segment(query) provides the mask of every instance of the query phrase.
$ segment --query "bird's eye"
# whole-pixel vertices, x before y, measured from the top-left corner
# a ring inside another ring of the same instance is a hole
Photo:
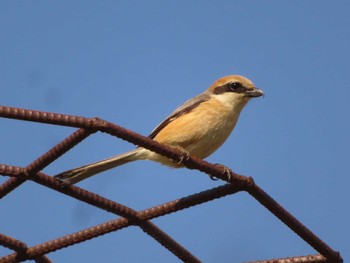
[[[233,91],[238,91],[242,90],[243,86],[242,87],[241,83],[237,82],[232,82],[228,84],[230,90]]]

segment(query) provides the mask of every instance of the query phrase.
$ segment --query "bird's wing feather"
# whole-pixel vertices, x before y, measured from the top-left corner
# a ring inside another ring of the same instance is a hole
[[[175,119],[182,115],[191,111],[197,107],[200,104],[208,100],[209,100],[210,96],[209,94],[205,92],[187,101],[173,112],[161,123],[154,129],[148,137],[152,138],[152,139],[166,126]]]

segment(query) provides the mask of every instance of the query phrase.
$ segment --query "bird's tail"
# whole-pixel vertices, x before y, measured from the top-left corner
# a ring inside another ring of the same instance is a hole
[[[62,181],[70,184],[74,184],[94,175],[104,171],[124,164],[130,162],[143,158],[138,158],[138,155],[142,152],[143,148],[138,148],[134,150],[100,161],[96,162],[76,168],[63,172],[54,177]]]

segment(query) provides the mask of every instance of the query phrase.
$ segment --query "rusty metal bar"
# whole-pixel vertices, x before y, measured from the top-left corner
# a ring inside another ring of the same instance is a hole
[[[31,259],[37,256],[55,251],[59,249],[73,245],[77,243],[85,241],[104,234],[119,228],[120,229],[124,227],[128,226],[128,220],[124,218],[120,218],[120,219],[107,222],[108,223],[101,224],[91,228],[87,229],[50,241],[45,242],[36,246],[28,248],[26,252],[26,258],[22,258],[22,260]],[[19,257],[17,253],[13,253],[4,257],[0,259],[0,263],[7,263],[14,262],[15,259]]]
[[[29,179],[34,181],[40,184],[75,198],[79,200],[90,204],[99,208],[118,215],[129,218],[134,218],[137,222],[136,212],[129,208],[93,193],[73,185],[69,185],[61,182],[53,177],[47,175],[41,172],[32,175]],[[0,165],[0,174],[18,178],[26,177],[21,167],[12,166]]]
[[[0,117],[22,120],[27,121],[44,123],[49,124],[67,126],[81,128],[90,128],[90,123],[96,119],[90,119],[78,116],[68,115],[41,111],[10,107],[0,106]]]
[[[10,178],[2,184],[0,186],[0,199],[2,198],[21,185],[25,180],[24,178],[19,179],[17,178]]]
[[[12,250],[19,251],[24,251],[27,249],[27,245],[23,242],[19,240],[13,238],[0,233],[0,244],[3,246],[8,248]]]
[[[13,238],[2,234],[0,232],[0,244],[3,246],[13,250],[16,251],[16,257],[13,258],[12,262],[14,262],[26,254],[27,249],[27,245],[23,242],[19,240]],[[46,263],[52,262],[44,255],[40,255],[35,258],[36,262],[40,262],[41,263],[48,262]],[[1,261],[3,259],[0,259],[0,263]]]
[[[95,131],[91,130],[83,129],[81,128],[56,145],[43,155],[30,164],[25,168],[25,173],[29,175],[33,173],[33,174],[40,171],[57,159],[62,155],[71,149],[85,139]]]
[[[266,260],[259,261],[245,262],[248,263],[328,263],[326,262],[331,263],[334,261],[330,261],[326,259],[326,258],[319,254],[317,255],[310,255],[306,256],[292,257],[276,259]]]
[[[206,202],[214,200],[229,195],[234,194],[242,190],[238,187],[230,184],[225,184],[227,185],[220,186],[185,197],[159,205],[155,206],[151,208],[140,211],[138,213],[139,218],[143,220],[148,220],[185,209],[194,206],[202,204]]]
[[[59,143],[55,146],[49,151],[40,157],[23,170],[22,172],[28,176],[31,174],[41,170],[52,162],[58,158],[63,154],[68,151],[72,148],[90,135],[94,131],[90,130],[79,129],[79,130],[75,132]],[[20,178],[11,178],[0,186],[0,199],[21,185],[27,179],[24,177]],[[10,169],[10,165],[6,168]]]
[[[263,190],[258,186],[254,184],[249,187],[247,191],[252,196],[261,204],[265,207],[285,224],[300,237],[311,246],[325,257],[332,262],[343,262],[343,261],[339,253],[335,251],[331,248],[319,238],[285,209],[280,205]]]
[[[194,256],[187,250],[168,235],[164,232],[158,228],[155,228],[155,226],[152,222],[146,221],[146,223],[141,223],[140,226],[144,232],[151,236],[152,237],[160,243],[160,244],[171,252],[184,262],[198,263],[202,262]]]

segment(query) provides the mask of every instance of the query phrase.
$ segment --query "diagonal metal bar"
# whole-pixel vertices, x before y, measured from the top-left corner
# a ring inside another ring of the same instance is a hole
[[[90,129],[83,129],[81,128],[56,145],[43,155],[30,164],[25,168],[25,173],[29,175],[33,173],[33,174],[40,171],[57,159],[62,155],[70,150],[93,133],[97,131],[95,131]]]
[[[85,241],[104,234],[115,230],[116,229],[121,229],[128,226],[129,224],[128,220],[124,218],[119,219],[115,220],[104,223],[91,228],[87,229],[50,241],[45,242],[43,243],[27,249],[25,257],[22,257],[21,260],[31,259],[36,256],[48,253]],[[18,257],[17,253],[14,253],[1,258],[0,259],[0,263],[6,263],[13,262]]]
[[[55,160],[68,151],[83,140],[87,138],[93,131],[89,130],[80,129],[75,132],[59,143],[46,153],[40,157],[32,163],[25,169],[21,173],[23,172],[24,174],[29,175],[36,172],[41,170]],[[0,186],[0,199],[21,185],[27,179],[24,177],[20,178],[11,178]],[[11,166],[6,168],[11,169]]]
[[[143,220],[147,220],[152,219],[168,214],[175,212],[191,207],[205,203],[229,195],[234,194],[242,190],[242,189],[236,186],[229,184],[224,184],[226,185],[216,187],[211,189],[194,194],[172,201],[147,209],[138,212],[139,218]]]
[[[63,183],[56,179],[41,172],[36,173],[38,174],[33,174],[29,179],[34,181],[40,184],[67,195],[109,212],[128,218],[133,218],[136,222],[137,220],[136,212],[129,208],[120,204],[78,187],[73,185],[70,185]],[[20,167],[12,166],[0,165],[0,174],[1,174],[18,178],[22,178],[26,176],[23,172],[23,169]]]
[[[266,260],[259,261],[245,262],[248,263],[325,263],[329,262],[328,263],[334,262],[328,260],[324,257],[322,255],[318,254],[319,255],[313,255],[294,257],[285,258]]]
[[[18,179],[20,178],[10,178],[2,184],[0,186],[0,199],[2,198],[11,192],[22,184],[25,180],[24,178]]]
[[[160,244],[171,252],[184,262],[198,263],[202,262],[200,260],[195,257],[187,250],[172,238],[160,229],[154,227],[155,225],[151,222],[146,221],[145,223],[141,223],[140,226],[143,231],[152,237],[160,243]]]
[[[13,259],[12,262],[14,262],[19,259],[22,255],[26,253],[27,247],[27,245],[23,242],[19,240],[13,238],[2,234],[0,232],[0,244],[3,246],[16,251],[16,255]],[[47,257],[44,255],[40,255],[35,258],[36,262],[47,262],[47,263],[51,262],[48,257]],[[0,261],[1,263],[1,258]]]
[[[325,257],[332,262],[342,262],[342,259],[339,253],[335,251],[331,248],[319,238],[285,209],[280,205],[263,190],[255,184],[249,187],[247,191],[252,196],[261,204],[265,207],[300,237],[311,246]]]
[[[27,245],[23,242],[19,240],[13,238],[0,233],[0,244],[3,246],[8,248],[12,250],[19,251],[24,251],[27,249]]]

